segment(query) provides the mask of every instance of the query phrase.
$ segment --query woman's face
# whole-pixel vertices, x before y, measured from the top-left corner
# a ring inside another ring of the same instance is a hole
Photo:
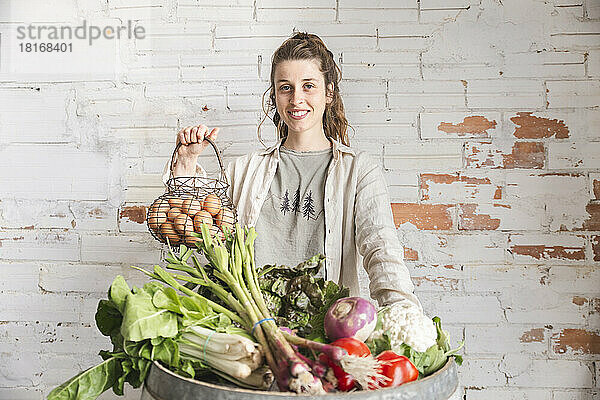
[[[326,103],[331,102],[332,98],[326,96],[324,77],[320,70],[317,59],[309,60],[288,60],[277,65],[274,76],[274,85],[277,110],[282,119],[288,127],[288,134],[304,134],[309,133],[317,135],[324,134],[322,120]],[[333,90],[333,84],[330,84],[330,94]],[[291,111],[297,111],[293,115]]]

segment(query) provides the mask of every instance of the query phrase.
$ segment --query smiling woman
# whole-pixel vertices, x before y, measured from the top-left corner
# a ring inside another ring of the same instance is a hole
[[[359,296],[359,272],[363,267],[369,276],[371,297],[382,305],[401,301],[406,302],[422,313],[421,303],[413,293],[414,288],[403,259],[403,249],[398,240],[391,211],[389,197],[381,166],[367,153],[350,147],[347,133],[348,123],[339,89],[341,72],[331,52],[317,35],[299,32],[285,41],[272,55],[269,94],[265,118],[272,112],[272,120],[277,129],[279,140],[274,146],[238,158],[227,166],[225,173],[230,184],[229,195],[236,206],[239,223],[256,227],[255,257],[256,265],[275,264],[295,265],[319,253],[326,255],[326,263],[320,275],[350,288],[350,295]],[[182,129],[177,136],[177,143],[181,142],[173,171],[174,176],[207,175],[197,163],[198,156],[208,144],[203,138],[217,139],[219,129],[199,125]],[[163,181],[168,178],[167,165]]]

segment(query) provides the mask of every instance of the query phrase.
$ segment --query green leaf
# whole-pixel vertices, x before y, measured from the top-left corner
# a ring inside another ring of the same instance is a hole
[[[166,365],[173,367],[176,367],[179,363],[179,350],[177,342],[169,338],[163,340],[160,344],[155,346],[153,350],[153,360],[162,361]]]
[[[113,386],[117,380],[120,373],[120,359],[116,357],[112,357],[107,359],[98,365],[87,369],[51,391],[46,399],[51,400],[92,400],[96,398],[105,391]]]
[[[123,314],[123,321],[121,327],[121,333],[125,340],[134,341],[138,342],[144,339],[151,339],[159,336],[166,337],[172,337],[178,334],[177,315],[165,309],[158,309],[152,302],[152,298],[146,291],[140,291],[134,295],[130,293],[127,297]]]
[[[131,291],[125,280],[123,276],[119,275],[114,279],[109,290],[109,298],[114,304],[122,315],[124,310],[125,304],[125,300],[127,296]]]
[[[180,301],[176,291],[170,287],[163,287],[162,290],[156,292],[152,298],[152,302],[156,308],[165,309],[176,313],[183,314],[185,313],[182,310],[182,305]]]
[[[120,329],[122,318],[121,314],[112,301],[103,299],[99,301],[95,317],[96,324],[101,333],[105,336],[113,337],[114,335],[118,334]]]

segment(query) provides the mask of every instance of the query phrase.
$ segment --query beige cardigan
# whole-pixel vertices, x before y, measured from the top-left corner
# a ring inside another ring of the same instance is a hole
[[[333,146],[333,159],[329,167],[325,184],[325,249],[327,277],[350,288],[351,296],[359,296],[359,270],[364,267],[370,280],[369,286],[371,297],[383,305],[406,299],[417,305],[422,313],[422,306],[413,292],[414,287],[403,259],[403,248],[399,242],[393,220],[389,196],[381,168],[367,152],[355,150],[331,138]],[[228,194],[236,206],[239,224],[254,226],[275,174],[280,156],[279,151],[283,138],[276,145],[239,157],[228,165],[225,172],[230,185]],[[206,177],[206,171],[198,164],[196,174]],[[164,170],[163,183],[167,181],[169,174],[167,163]]]

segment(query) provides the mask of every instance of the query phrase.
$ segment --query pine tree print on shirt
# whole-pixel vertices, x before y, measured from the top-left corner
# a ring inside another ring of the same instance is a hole
[[[290,211],[289,198],[289,192],[290,191],[286,190],[284,197],[281,204],[280,211],[282,211],[284,215],[288,212]]]
[[[300,187],[298,187],[295,193],[292,205],[292,210],[295,214],[296,213],[300,211]]]
[[[315,212],[314,209],[314,202],[312,196],[312,191],[308,191],[310,192],[305,196],[303,205],[302,209],[303,215],[303,217],[309,220],[314,217]]]

